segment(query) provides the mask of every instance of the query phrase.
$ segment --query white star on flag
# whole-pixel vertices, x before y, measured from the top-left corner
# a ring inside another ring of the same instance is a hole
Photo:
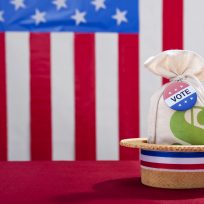
[[[126,17],[127,11],[119,11],[121,10],[117,8],[116,10],[116,14],[111,17],[117,21],[117,25],[119,26],[122,22],[126,22],[127,24],[128,21]]]
[[[0,22],[4,22],[4,18],[3,17],[4,11],[0,11]]]
[[[41,12],[37,9],[36,8],[35,13],[36,14],[32,15],[32,19],[34,20],[36,25],[40,24],[42,21],[42,23],[46,22],[45,16],[46,14],[46,12]]]
[[[52,3],[56,6],[57,10],[59,10],[63,8],[67,8],[66,0],[54,0]]]
[[[25,8],[26,7],[24,3],[24,0],[12,0],[11,3],[12,4],[15,6],[15,10],[17,10],[21,8]]]
[[[76,25],[78,25],[83,22],[84,23],[86,23],[86,19],[85,18],[86,12],[80,12],[77,8],[75,11],[75,14],[70,17],[74,20],[75,20]]]
[[[95,6],[95,10],[97,11],[101,9],[106,9],[105,0],[94,0],[90,3],[93,4]]]

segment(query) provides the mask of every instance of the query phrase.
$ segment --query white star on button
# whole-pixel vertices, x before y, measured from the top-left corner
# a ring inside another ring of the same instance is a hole
[[[187,101],[184,101],[184,103],[187,103]]]
[[[93,4],[95,6],[95,10],[97,11],[101,9],[106,9],[105,0],[94,0],[90,3]]]
[[[36,25],[40,24],[41,23],[45,23],[46,21],[45,17],[46,13],[47,12],[41,12],[37,9],[36,8],[35,13],[36,14],[32,15],[32,19],[34,20]]]
[[[180,103],[179,106],[182,106]]]
[[[3,17],[4,11],[0,11],[0,22],[4,22],[4,18]]]
[[[54,0],[52,3],[55,5],[57,10],[59,10],[63,8],[67,8],[66,0]]]
[[[126,17],[127,11],[119,11],[121,10],[117,8],[116,10],[116,14],[111,17],[117,21],[117,25],[119,26],[122,22],[126,22],[127,24],[128,21]]]
[[[177,89],[175,89],[173,90],[177,91]]]
[[[86,19],[85,18],[86,12],[80,12],[77,8],[75,11],[75,14],[70,17],[74,20],[75,20],[76,25],[79,25],[81,23],[86,23]]]
[[[24,3],[24,0],[12,0],[11,3],[12,4],[15,6],[15,10],[17,10],[21,8],[25,8],[26,7]]]
[[[171,94],[171,92],[170,92],[167,94]]]
[[[193,97],[191,97],[190,100],[193,100]]]

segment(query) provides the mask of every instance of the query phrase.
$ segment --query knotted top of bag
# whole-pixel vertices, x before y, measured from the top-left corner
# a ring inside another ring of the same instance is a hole
[[[182,78],[189,75],[193,75],[199,79],[200,81],[204,81],[204,60],[201,56],[194,52],[186,50],[167,50],[155,56],[151,57],[145,62],[145,66],[151,71],[157,75],[161,76],[168,79],[179,80],[179,78]]]

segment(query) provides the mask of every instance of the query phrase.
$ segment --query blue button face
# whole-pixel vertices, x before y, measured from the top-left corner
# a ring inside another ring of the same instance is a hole
[[[168,107],[169,107],[174,110],[179,111],[184,111],[190,109],[196,104],[197,100],[197,94],[195,89],[190,85],[184,82],[172,82],[164,91],[163,96],[164,100]]]

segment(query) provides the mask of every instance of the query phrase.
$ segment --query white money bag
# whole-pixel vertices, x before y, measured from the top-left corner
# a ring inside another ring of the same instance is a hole
[[[204,88],[201,81],[204,81],[204,59],[200,56],[194,52],[185,50],[169,50],[161,53],[148,59],[145,63],[145,67],[146,67],[155,74],[170,80],[170,82],[161,87],[151,98],[149,115],[148,128],[148,142],[156,144],[172,144],[195,145],[204,145]],[[183,111],[176,111],[167,106],[164,100],[163,95],[165,89],[169,86],[177,81],[187,83],[196,90],[197,96],[197,100],[194,106],[190,109]]]

